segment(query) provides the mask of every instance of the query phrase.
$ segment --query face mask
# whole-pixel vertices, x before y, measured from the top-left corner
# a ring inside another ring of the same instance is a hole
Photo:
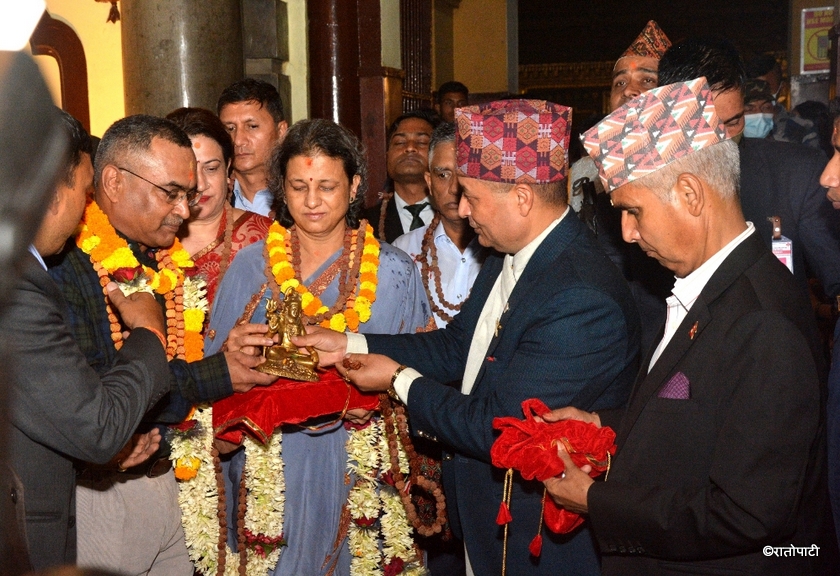
[[[752,138],[763,138],[772,130],[774,123],[774,116],[770,113],[759,113],[757,114],[747,114],[744,116],[745,120],[744,136]]]

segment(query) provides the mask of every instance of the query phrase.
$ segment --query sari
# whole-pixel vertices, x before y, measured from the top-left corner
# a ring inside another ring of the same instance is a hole
[[[287,543],[272,574],[276,576],[323,575],[350,576],[350,558],[346,526],[342,527],[340,520],[352,483],[346,482],[347,468],[346,443],[349,436],[343,422],[332,422],[335,417],[326,417],[327,425],[306,427],[283,426],[282,449],[286,488],[283,532]],[[431,319],[431,312],[417,268],[405,253],[383,242],[380,247],[377,290],[369,321],[360,324],[358,332],[386,334],[411,333],[427,328]],[[208,353],[218,351],[248,304],[266,281],[264,240],[240,250],[219,288],[210,323],[213,340],[206,343]],[[223,467],[228,508],[229,544],[234,550],[236,545],[237,488],[244,463],[244,451],[240,449]],[[337,274],[319,295],[324,305],[331,306],[339,296],[339,280]],[[342,254],[340,249],[303,282],[307,287],[313,285]],[[265,323],[265,303],[272,295],[268,288],[254,310],[251,322]]]

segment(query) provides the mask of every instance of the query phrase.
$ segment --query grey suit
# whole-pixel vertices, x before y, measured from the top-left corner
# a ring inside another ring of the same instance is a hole
[[[101,377],[90,367],[66,324],[64,299],[55,283],[32,255],[26,255],[23,270],[0,324],[0,335],[4,349],[10,350],[16,377],[12,379],[10,453],[12,467],[23,483],[27,538],[33,568],[38,569],[75,561],[76,545],[73,458],[101,464],[109,461],[130,438],[145,411],[169,390],[169,372],[165,355],[156,335],[144,329],[135,330],[125,343],[114,366]]]

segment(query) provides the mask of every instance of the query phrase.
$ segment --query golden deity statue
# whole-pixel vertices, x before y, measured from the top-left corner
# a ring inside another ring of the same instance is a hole
[[[308,354],[301,351],[291,340],[292,336],[305,335],[305,331],[301,316],[302,312],[301,296],[295,289],[289,287],[284,296],[282,303],[272,298],[266,303],[266,316],[269,329],[266,337],[271,338],[278,334],[279,340],[275,345],[263,347],[263,355],[267,360],[255,370],[289,379],[307,381],[315,381],[319,379],[315,371],[318,366],[318,356],[315,350],[307,347]]]

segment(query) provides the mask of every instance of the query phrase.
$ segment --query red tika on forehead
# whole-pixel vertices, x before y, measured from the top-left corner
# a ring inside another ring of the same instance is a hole
[[[715,111],[710,90],[704,77],[689,81],[672,84],[651,90],[619,107],[600,123],[580,136],[586,150],[596,163],[605,190],[609,192],[623,185],[643,177],[686,155],[727,139],[724,125]]]
[[[571,108],[540,100],[504,100],[456,109],[456,147],[458,170],[469,177],[493,182],[542,184],[560,181],[566,178],[568,151],[571,123]]]
[[[632,56],[646,57],[660,59],[672,44],[668,38],[659,26],[654,20],[650,20],[644,29],[628,48],[619,58],[623,57]]]

